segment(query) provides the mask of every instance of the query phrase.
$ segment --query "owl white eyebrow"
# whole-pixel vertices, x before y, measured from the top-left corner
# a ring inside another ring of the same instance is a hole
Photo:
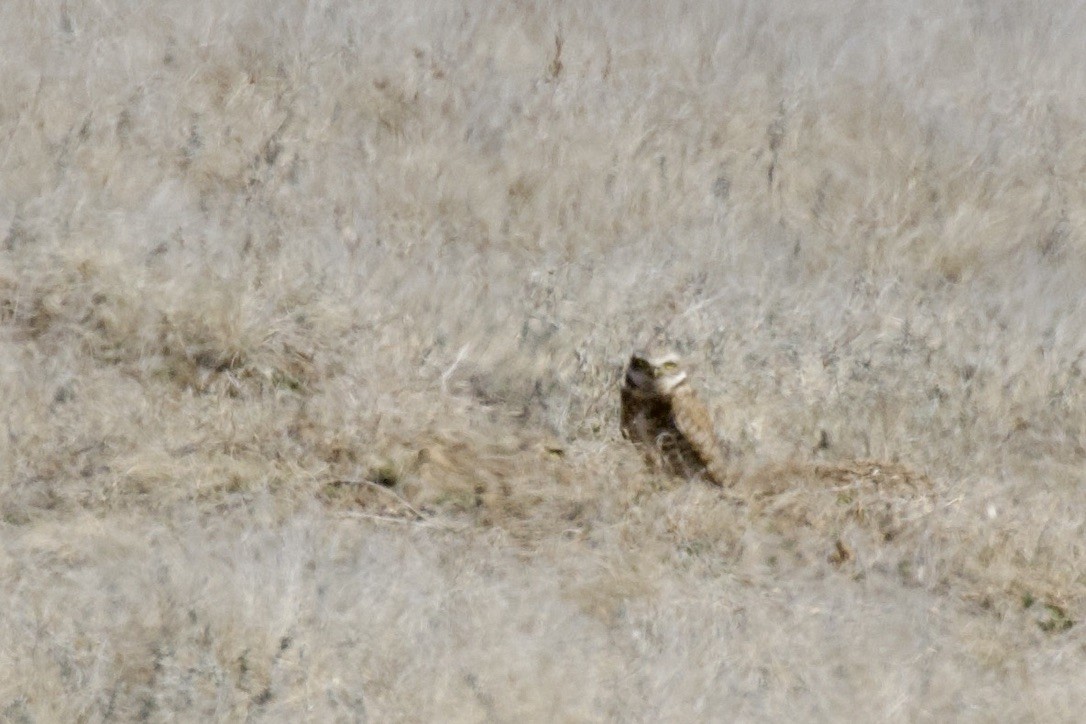
[[[680,364],[681,360],[678,355],[670,354],[650,360],[651,366],[661,366],[668,363]]]

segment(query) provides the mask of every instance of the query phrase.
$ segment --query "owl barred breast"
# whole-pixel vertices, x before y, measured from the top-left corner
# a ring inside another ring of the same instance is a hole
[[[727,464],[709,412],[688,382],[679,357],[674,352],[654,353],[639,353],[632,355],[626,371],[625,382],[621,392],[621,426],[623,434],[641,449],[649,463],[684,478],[701,477],[717,485],[726,485],[728,477]]]

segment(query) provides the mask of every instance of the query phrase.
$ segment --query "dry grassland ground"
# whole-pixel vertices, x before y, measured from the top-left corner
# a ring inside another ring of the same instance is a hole
[[[1086,8],[1077,1],[952,3],[933,0],[468,2],[9,0],[0,10],[0,721],[1078,721],[1086,709]],[[668,479],[647,470],[617,430],[617,384],[629,349],[655,337],[680,349],[738,458],[730,491]]]

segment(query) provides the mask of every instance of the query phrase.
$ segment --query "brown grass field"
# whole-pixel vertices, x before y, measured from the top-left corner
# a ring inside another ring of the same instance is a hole
[[[0,722],[212,721],[441,722],[1076,722],[1086,708],[1086,7],[1080,2],[836,0],[533,1],[9,0],[0,7]],[[618,430],[618,384],[629,351],[654,339],[679,349],[737,457],[735,484],[724,490],[650,471]]]

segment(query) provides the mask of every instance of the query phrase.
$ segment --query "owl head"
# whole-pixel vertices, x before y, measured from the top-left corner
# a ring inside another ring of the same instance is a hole
[[[626,386],[650,396],[666,396],[686,380],[686,373],[682,366],[680,357],[672,351],[638,351],[631,356],[626,372]]]

